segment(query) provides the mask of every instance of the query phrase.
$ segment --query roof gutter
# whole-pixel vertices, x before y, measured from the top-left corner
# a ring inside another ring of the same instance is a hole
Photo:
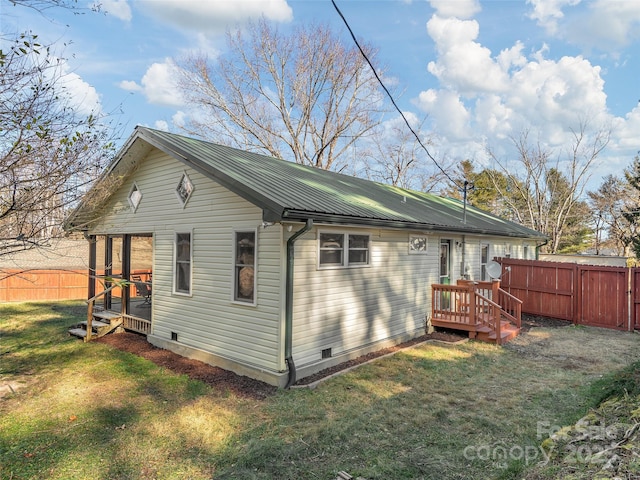
[[[287,209],[277,221],[304,221],[312,217],[315,222],[342,225],[360,225],[366,227],[402,229],[409,230],[427,230],[440,231],[450,233],[459,233],[471,235],[489,235],[513,238],[525,238],[535,240],[540,240],[547,237],[541,234],[535,235],[526,232],[518,233],[509,233],[501,231],[479,228],[471,228],[468,224],[459,226],[434,224],[428,224],[416,222],[410,222],[398,220],[385,220],[343,215],[331,214]]]
[[[285,361],[288,367],[288,380],[285,389],[289,389],[296,381],[296,370],[292,355],[293,323],[293,300],[294,254],[294,243],[299,237],[313,228],[313,219],[307,219],[306,225],[290,237],[287,242],[287,254],[285,296]]]

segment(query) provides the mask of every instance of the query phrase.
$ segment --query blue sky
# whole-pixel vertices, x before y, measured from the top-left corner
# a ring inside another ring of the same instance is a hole
[[[445,163],[470,158],[480,166],[488,165],[487,147],[502,156],[509,156],[509,138],[528,128],[543,144],[559,151],[582,120],[589,118],[591,125],[611,128],[611,140],[594,171],[591,187],[595,188],[606,173],[620,174],[640,149],[640,0],[549,0],[503,1],[450,0],[335,0],[358,37],[380,49],[377,60],[384,69],[384,80],[395,89],[399,106],[412,118],[428,118],[424,127],[432,137],[434,155]],[[330,0],[102,0],[102,13],[73,14],[59,9],[49,9],[44,16],[28,8],[14,6],[7,0],[0,0],[3,33],[32,29],[45,41],[54,41],[59,47],[58,54],[67,59],[67,72],[78,103],[87,109],[99,109],[103,112],[122,111],[120,119],[126,124],[125,136],[138,124],[177,132],[189,111],[172,85],[173,61],[193,51],[207,51],[212,58],[224,51],[224,31],[262,15],[287,28],[302,22],[323,21],[344,32],[346,41],[350,41]]]

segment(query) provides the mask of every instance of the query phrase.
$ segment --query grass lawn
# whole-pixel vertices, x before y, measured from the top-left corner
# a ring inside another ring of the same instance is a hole
[[[474,341],[456,346],[425,344],[399,352],[322,383],[318,388],[280,391],[264,400],[251,400],[172,373],[144,359],[98,343],[85,344],[68,336],[66,329],[86,316],[84,303],[5,304],[0,306],[0,389],[0,472],[0,479],[335,479],[340,470],[367,479],[463,479],[522,478],[529,467],[545,459],[538,447],[553,427],[573,423],[594,404],[593,381],[640,358],[640,335],[588,328],[535,329],[502,348]]]

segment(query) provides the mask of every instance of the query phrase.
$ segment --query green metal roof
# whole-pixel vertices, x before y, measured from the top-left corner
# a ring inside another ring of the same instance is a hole
[[[183,136],[137,126],[135,131],[108,171],[118,170],[118,163],[127,157],[127,153],[140,140],[150,144],[194,168],[262,209],[266,221],[301,221],[312,219],[317,222],[425,230],[435,230],[541,239],[547,238],[538,232],[467,205],[465,216],[462,202],[422,192],[417,192],[298,164]]]

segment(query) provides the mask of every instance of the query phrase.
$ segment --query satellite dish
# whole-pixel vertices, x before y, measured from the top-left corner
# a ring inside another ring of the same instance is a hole
[[[489,276],[493,279],[500,279],[502,271],[502,269],[501,264],[495,261],[491,261],[486,265],[486,270]]]

